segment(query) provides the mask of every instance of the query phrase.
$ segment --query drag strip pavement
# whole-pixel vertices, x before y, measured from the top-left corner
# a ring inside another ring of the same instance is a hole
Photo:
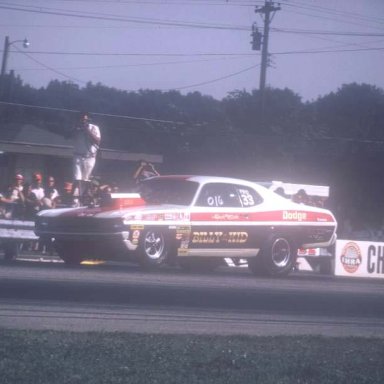
[[[165,269],[157,272],[144,272],[132,265],[104,265],[69,268],[61,264],[49,264],[16,262],[11,264],[0,262],[0,327],[28,329],[47,329],[81,331],[118,331],[163,333],[232,334],[265,335],[292,334],[315,334],[335,336],[365,336],[384,337],[384,293],[381,281],[316,276],[299,273],[283,279],[268,279],[256,278],[246,270],[225,268],[209,274],[188,274],[174,268]]]

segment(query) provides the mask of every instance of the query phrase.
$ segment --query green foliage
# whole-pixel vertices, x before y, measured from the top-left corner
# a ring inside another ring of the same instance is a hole
[[[258,89],[253,91],[235,90],[220,101],[195,91],[184,95],[177,91],[141,90],[137,92],[126,91],[91,83],[82,88],[70,82],[51,81],[45,88],[36,89],[24,84],[20,78],[10,75],[4,80],[1,97],[12,105],[0,104],[0,133],[7,127],[15,133],[23,123],[33,124],[50,131],[66,136],[77,121],[77,111],[88,110],[102,129],[102,147],[126,151],[163,154],[165,161],[162,172],[169,173],[217,174],[255,179],[278,179],[295,182],[331,185],[332,194],[338,205],[333,207],[341,219],[348,214],[351,208],[363,211],[377,223],[384,214],[384,204],[378,197],[384,195],[384,181],[378,165],[384,163],[384,90],[368,84],[346,84],[335,92],[311,102],[303,103],[300,96],[288,89],[266,89],[263,96]],[[45,108],[34,108],[29,105],[39,106]]]
[[[333,136],[341,136],[348,138],[378,139],[383,140],[384,138],[383,121],[384,117],[384,91],[376,87],[365,84],[360,85],[353,83],[354,84],[344,85],[336,92],[319,99],[315,102],[317,123],[327,126],[329,134]]]

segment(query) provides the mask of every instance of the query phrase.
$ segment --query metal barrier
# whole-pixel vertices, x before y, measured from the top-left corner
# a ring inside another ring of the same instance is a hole
[[[38,240],[38,238],[34,232],[34,221],[29,221],[6,219],[0,219],[0,239],[4,239],[11,240],[9,239],[18,240]]]
[[[2,248],[4,253],[4,257],[7,261],[13,259],[18,256],[21,246],[24,241],[35,241],[39,239],[34,232],[34,221],[28,221],[8,219],[0,219],[0,248]]]

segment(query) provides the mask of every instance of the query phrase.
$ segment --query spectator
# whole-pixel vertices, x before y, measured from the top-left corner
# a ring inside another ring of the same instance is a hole
[[[25,211],[25,204],[26,202],[24,186],[24,178],[22,174],[16,174],[12,183],[7,189],[6,193],[0,195],[0,201],[3,207],[3,216],[8,219],[19,218],[23,218]]]
[[[141,160],[139,165],[134,174],[133,177],[136,183],[138,183],[148,178],[159,175],[158,171],[156,170],[153,164],[143,160]]]
[[[97,177],[92,177],[88,186],[87,190],[85,191],[85,195],[83,195],[84,199],[83,203],[84,203],[90,206],[94,206],[99,205],[100,195],[100,179]]]
[[[50,176],[49,175],[47,184],[44,191],[45,195],[45,204],[46,206],[50,206],[51,208],[55,208],[59,197],[59,193],[55,185],[55,181],[54,177]]]
[[[308,205],[310,202],[309,196],[307,194],[304,189],[300,189],[296,194],[292,196],[292,201],[296,202],[296,203]]]
[[[72,192],[73,188],[73,183],[69,182],[65,182],[64,185],[62,193],[59,194],[61,195],[57,198],[56,205],[58,207],[69,207],[73,205],[73,196]]]
[[[40,210],[44,208],[50,208],[49,203],[47,206],[47,201],[45,198],[45,193],[44,189],[42,185],[42,175],[39,173],[35,173],[32,178],[32,182],[30,187],[27,193],[26,199],[28,208],[28,212],[32,217]]]

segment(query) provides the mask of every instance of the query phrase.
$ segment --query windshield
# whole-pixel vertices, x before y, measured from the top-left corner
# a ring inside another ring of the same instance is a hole
[[[182,179],[156,179],[148,179],[141,182],[139,186],[139,192],[142,198],[149,204],[164,204],[187,205],[191,204],[199,184],[195,182],[189,181]]]

